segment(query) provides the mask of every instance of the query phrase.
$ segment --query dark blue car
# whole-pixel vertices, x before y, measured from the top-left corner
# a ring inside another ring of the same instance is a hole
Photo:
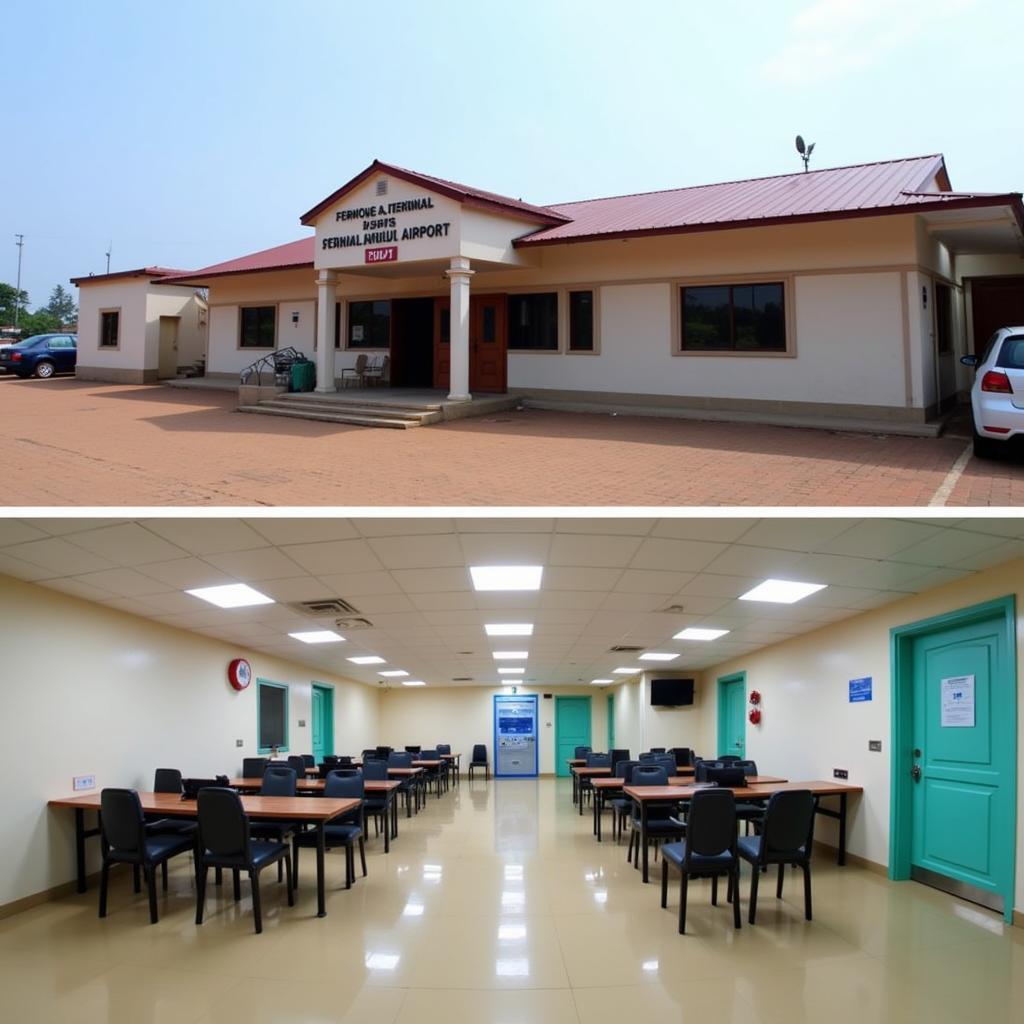
[[[44,379],[52,377],[56,373],[75,371],[77,352],[77,336],[72,334],[55,333],[32,336],[13,345],[0,347],[0,369],[26,378],[32,376]]]

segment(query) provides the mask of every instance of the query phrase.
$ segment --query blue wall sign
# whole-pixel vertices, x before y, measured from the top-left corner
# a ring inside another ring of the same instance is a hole
[[[849,703],[872,701],[872,677],[863,677],[865,678],[854,679],[849,681]]]

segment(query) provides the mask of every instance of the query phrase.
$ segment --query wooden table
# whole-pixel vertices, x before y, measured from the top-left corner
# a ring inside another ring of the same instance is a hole
[[[841,866],[845,864],[847,804],[849,795],[863,792],[862,787],[816,780],[747,785],[742,787],[730,787],[737,800],[748,800],[768,799],[773,793],[798,790],[809,790],[815,797],[815,812],[839,820],[839,844],[837,852],[837,863]],[[643,870],[643,881],[648,882],[648,847],[646,831],[647,807],[653,803],[672,803],[692,799],[693,794],[700,791],[695,785],[670,785],[660,786],[624,787],[624,793],[639,805],[641,813],[641,839]],[[837,796],[839,800],[839,811],[820,807],[820,797]]]
[[[317,883],[318,917],[326,917],[325,888],[325,825],[333,818],[350,812],[360,806],[360,800],[326,798],[314,800],[303,797],[268,797],[247,795],[240,798],[245,812],[252,820],[277,819],[306,823],[314,826],[317,840]],[[77,886],[79,893],[87,890],[85,862],[85,839],[99,834],[99,828],[85,830],[84,817],[86,810],[100,811],[101,793],[93,792],[88,794],[49,801],[48,806],[73,809],[75,813],[77,868]],[[139,791],[139,796],[143,812],[164,817],[197,818],[197,800],[183,800],[179,795]]]
[[[579,814],[582,815],[582,783],[597,777],[610,776],[612,772],[612,767],[602,767],[570,766],[570,771],[573,781],[573,802],[579,804]]]
[[[590,780],[594,790],[593,808],[594,820],[593,830],[598,842],[602,842],[602,826],[603,810],[605,799],[623,789],[623,779],[617,778],[598,778]],[[670,786],[687,786],[692,780],[696,770],[692,767],[676,768],[677,774],[668,778]],[[764,775],[745,777],[750,785],[781,783],[788,781],[784,778]]]

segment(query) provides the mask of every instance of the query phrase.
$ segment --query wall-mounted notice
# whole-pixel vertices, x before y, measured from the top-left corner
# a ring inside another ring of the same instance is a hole
[[[962,676],[940,679],[941,727],[975,727],[975,675]]]
[[[872,701],[872,677],[861,678],[849,680],[849,696],[848,698],[850,703]]]

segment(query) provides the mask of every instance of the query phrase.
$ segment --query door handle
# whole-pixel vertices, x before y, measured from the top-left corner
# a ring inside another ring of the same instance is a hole
[[[911,769],[911,776],[915,782],[919,782],[922,775],[922,771],[920,765],[914,764]]]

